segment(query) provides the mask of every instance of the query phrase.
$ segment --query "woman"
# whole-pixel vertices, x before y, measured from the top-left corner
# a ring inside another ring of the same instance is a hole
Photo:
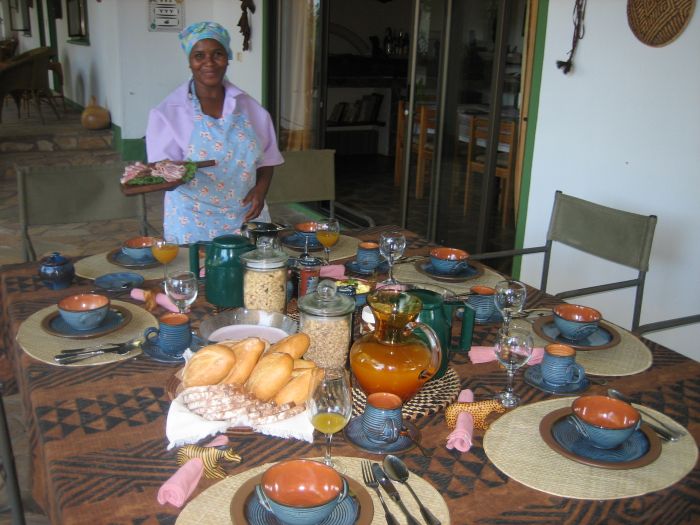
[[[217,166],[199,169],[191,181],[165,193],[164,210],[164,236],[180,243],[188,243],[210,239],[223,234],[239,232],[242,223],[256,218],[269,222],[270,216],[264,201],[272,178],[273,166],[283,163],[269,114],[251,97],[224,78],[231,55],[229,32],[220,25],[212,22],[200,22],[189,26],[179,34],[181,45],[189,60],[192,78],[180,86],[150,112],[146,137],[148,162],[163,160],[217,160]]]

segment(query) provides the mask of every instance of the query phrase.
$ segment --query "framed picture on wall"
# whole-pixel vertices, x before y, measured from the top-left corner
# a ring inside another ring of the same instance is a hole
[[[87,21],[87,11],[86,0],[66,0],[66,5],[68,25],[68,36],[74,38],[85,38],[88,36]]]
[[[10,0],[10,28],[14,31],[21,31],[26,33],[30,32],[30,27],[29,8],[27,4],[27,0]]]

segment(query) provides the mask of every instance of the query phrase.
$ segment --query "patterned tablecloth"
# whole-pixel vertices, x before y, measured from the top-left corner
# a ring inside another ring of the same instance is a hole
[[[21,323],[35,312],[53,304],[66,294],[90,289],[90,282],[79,278],[69,290],[50,291],[38,281],[36,264],[5,266],[0,274],[2,301],[2,329],[4,348],[0,355],[0,378],[5,382],[5,392],[18,389],[25,405],[33,454],[33,496],[55,524],[95,524],[175,523],[180,510],[156,503],[157,488],[177,470],[174,452],[166,452],[165,419],[169,405],[166,383],[178,367],[155,362],[142,355],[122,362],[79,368],[58,367],[35,360],[21,350],[15,339]],[[431,483],[445,499],[452,524],[589,523],[692,523],[700,513],[700,470],[696,466],[684,479],[668,488],[642,496],[623,500],[593,501],[563,498],[532,489],[509,478],[488,459],[482,445],[483,431],[476,431],[473,448],[465,454],[444,447],[448,432],[442,412],[415,419],[424,445],[435,452],[429,460],[414,448],[402,456],[412,472]],[[697,442],[700,437],[700,365],[666,348],[647,342],[653,357],[652,367],[641,373],[623,377],[609,377],[607,387],[592,385],[589,393],[601,393],[609,386],[630,394],[687,428]],[[231,444],[244,459],[240,465],[229,467],[228,472],[234,475],[263,464],[285,458],[318,456],[323,448],[320,436],[314,444],[271,438],[256,434],[231,433]],[[459,355],[450,365],[460,376],[462,388],[472,388],[477,399],[488,398],[505,386],[505,372],[494,363],[472,365]],[[519,374],[515,386],[525,404],[552,398],[548,395],[526,385]],[[382,459],[354,448],[341,433],[335,441],[334,452],[339,455]],[[493,344],[498,325],[478,325],[473,333],[475,345]],[[553,305],[555,300],[531,288],[527,307]],[[193,308],[193,326],[214,310],[202,297]],[[428,244],[415,236],[409,236],[409,254],[425,253]],[[379,229],[361,231],[360,239],[377,239]],[[213,485],[204,479],[193,496]]]

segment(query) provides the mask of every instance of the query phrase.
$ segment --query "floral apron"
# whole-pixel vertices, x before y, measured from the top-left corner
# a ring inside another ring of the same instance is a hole
[[[216,166],[199,169],[192,181],[166,193],[164,204],[164,235],[183,244],[212,239],[220,235],[238,233],[249,205],[242,206],[241,202],[256,183],[256,170],[261,151],[254,129],[246,116],[234,110],[231,114],[219,119],[204,114],[192,84],[189,97],[192,101],[194,112],[194,126],[188,147],[187,158],[194,161],[205,160],[217,160]],[[266,204],[257,220],[269,222],[270,218]]]

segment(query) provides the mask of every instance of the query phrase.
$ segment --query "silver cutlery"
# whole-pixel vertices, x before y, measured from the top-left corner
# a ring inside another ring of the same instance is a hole
[[[383,461],[384,470],[389,478],[401,483],[407,487],[418,505],[422,516],[428,525],[441,525],[440,520],[433,515],[430,510],[424,506],[408,482],[409,475],[409,471],[404,462],[396,456],[392,455],[386,455]]]
[[[140,339],[134,339],[124,343],[110,347],[105,346],[101,347],[96,347],[92,349],[84,349],[66,350],[54,356],[54,361],[60,364],[71,364],[99,355],[107,353],[113,353],[119,355],[124,355],[132,351],[140,346],[142,342]]]
[[[408,525],[421,525],[410,513],[403,503],[397,490],[391,481],[378,463],[372,463],[372,472],[374,477],[394,502],[396,502],[406,518]]]
[[[399,525],[399,523],[395,517],[388,508],[379,489],[379,484],[372,471],[370,462],[367,460],[363,460],[361,464],[363,480],[365,485],[375,491],[378,496],[385,513],[385,518],[387,525]]]
[[[674,429],[670,427],[639,405],[635,408],[642,414],[642,418],[647,418],[646,423],[661,437],[673,442],[678,440],[685,435],[685,432]],[[612,388],[607,390],[609,396],[631,404],[635,401],[633,399],[617,390]],[[649,418],[659,424],[657,425],[653,424],[648,421]]]

